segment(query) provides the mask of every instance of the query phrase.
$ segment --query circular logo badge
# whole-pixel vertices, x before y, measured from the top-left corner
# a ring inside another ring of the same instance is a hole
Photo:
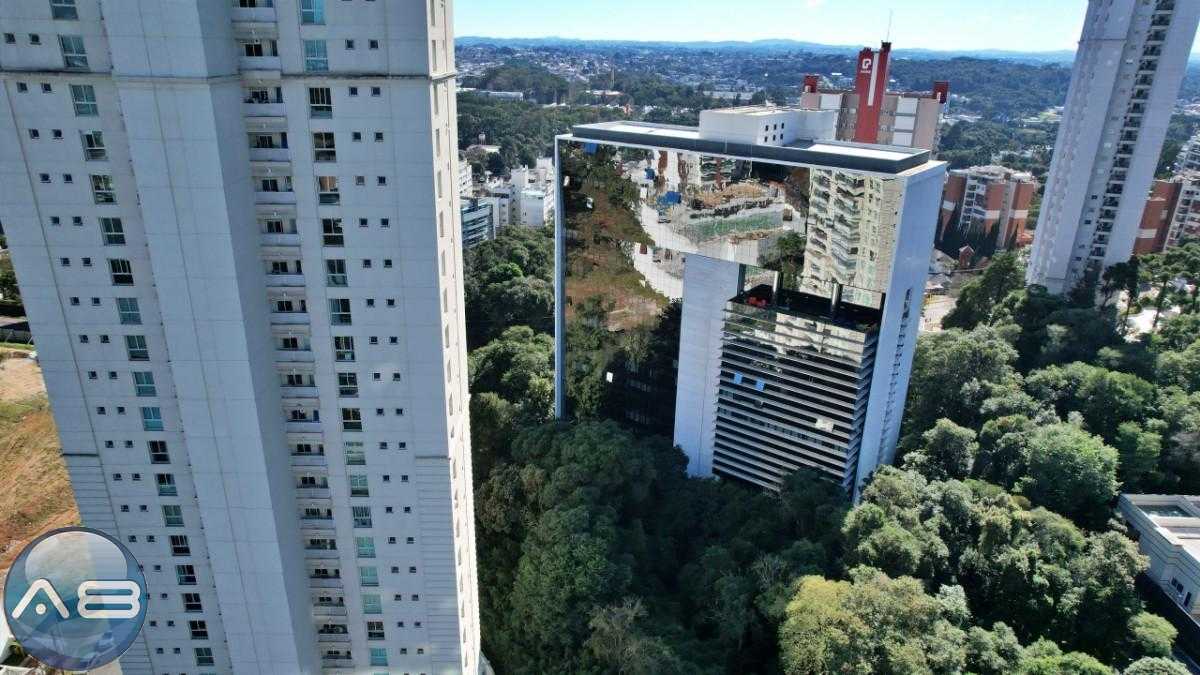
[[[137,562],[125,547],[109,535],[89,528],[71,527],[51,531],[33,540],[17,557],[5,580],[3,610],[11,632],[26,653],[48,666],[71,671],[89,670],[114,661],[129,648],[141,630],[146,612],[146,582]]]

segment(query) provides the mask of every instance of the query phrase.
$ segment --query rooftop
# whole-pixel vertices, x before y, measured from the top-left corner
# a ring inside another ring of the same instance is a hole
[[[1140,516],[1137,520],[1148,521],[1154,531],[1194,560],[1200,561],[1200,496],[1185,495],[1124,494],[1120,498],[1121,509],[1128,514]]]
[[[821,140],[799,140],[783,146],[760,145],[701,138],[697,127],[629,121],[614,121],[573,126],[571,134],[561,137],[570,140],[611,142],[780,162],[894,175],[931,163],[929,151],[918,148]],[[743,114],[762,114],[755,110],[773,110],[760,108]]]

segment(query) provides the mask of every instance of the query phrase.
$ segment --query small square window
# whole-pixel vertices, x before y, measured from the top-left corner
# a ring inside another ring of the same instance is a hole
[[[371,39],[368,43],[369,49],[376,50],[379,48],[379,41],[375,39]]]
[[[61,140],[63,137],[63,131],[60,129],[52,129],[52,138],[55,140]]]
[[[377,185],[380,186],[386,186],[387,184],[387,178],[384,176],[378,176],[377,179]]]
[[[389,339],[389,343],[392,345],[397,345],[398,343],[398,336],[390,336]]]
[[[50,83],[41,83],[41,89],[43,93],[52,93],[52,87]]]
[[[384,136],[383,132],[375,132],[374,136],[374,140],[377,142],[381,142],[384,140]]]
[[[65,257],[60,259],[60,265],[64,267],[69,267],[70,265],[70,259]]]
[[[50,174],[46,173],[39,173],[39,179],[41,183],[47,184],[51,182]]]
[[[98,380],[98,375],[97,371],[88,371],[88,380]],[[111,441],[107,441],[106,444],[107,447],[111,447]]]
[[[380,381],[381,379],[381,373],[377,372],[375,372],[371,375],[373,375],[373,380],[376,381]]]
[[[40,134],[39,130],[35,129],[29,129],[28,134],[30,138],[35,140],[39,138]]]
[[[109,380],[114,380],[118,379],[118,375],[116,371],[108,371],[107,375]],[[126,447],[132,447],[131,441],[126,441]]]
[[[359,226],[362,227],[367,227],[368,225],[368,219],[364,218],[360,218],[359,221]]]
[[[355,50],[355,41],[352,39],[346,39],[345,42],[345,50]]]
[[[383,416],[385,413],[385,409],[383,408],[376,408],[374,413],[378,416]]]
[[[73,178],[72,174],[63,174],[62,179],[65,184],[69,184],[73,183]]]
[[[73,296],[69,298],[70,305],[75,306],[81,305],[80,304],[80,299],[77,297]]]
[[[31,45],[41,45],[41,39],[39,34],[34,34],[32,33],[27,36]]]
[[[381,96],[381,87],[373,86],[371,89],[371,96],[376,97]]]
[[[50,219],[50,224],[53,226],[61,226],[61,221],[60,217],[56,216],[52,216]]]
[[[365,186],[365,176],[355,176],[355,182],[356,186]],[[49,182],[48,181],[43,182]]]
[[[356,132],[352,132],[352,141],[355,142],[361,142],[362,138],[362,136],[361,132],[354,131]]]
[[[378,343],[378,337],[376,336],[369,336],[368,340],[369,344],[373,345],[377,345]]]
[[[370,308],[375,306],[375,302],[373,298],[367,298],[366,301],[366,305],[369,309]]]
[[[98,297],[93,297],[92,296],[91,301],[92,306],[100,306],[101,304],[101,299]]]
[[[17,82],[17,91],[20,93],[26,93],[28,90],[28,85],[23,82]]]
[[[364,269],[368,269],[372,267],[372,260],[370,259],[364,259],[362,262],[362,266]]]
[[[92,261],[90,257],[85,257],[81,259],[82,265],[85,267],[91,267],[92,265]]]
[[[358,87],[354,86],[350,86],[348,90],[348,94],[353,97],[358,95]]]
[[[393,373],[392,376],[392,381],[397,382],[401,381],[401,377],[400,373]]]
[[[390,307],[395,307],[396,305],[395,299],[389,297],[386,301],[387,306]]]
[[[390,220],[387,218],[382,218],[380,221],[380,227],[382,228],[386,228],[390,227]]]
[[[83,226],[83,218],[80,216],[72,216],[72,225],[77,226]]]
[[[16,41],[15,34],[6,32],[4,35],[4,42],[7,44],[14,44]]]

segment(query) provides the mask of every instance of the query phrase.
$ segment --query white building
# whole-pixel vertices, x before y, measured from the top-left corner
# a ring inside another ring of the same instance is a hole
[[[1146,575],[1162,588],[1164,592],[1192,616],[1193,620],[1200,620],[1200,608],[1195,600],[1200,594],[1200,540],[1195,536],[1200,530],[1200,497],[1180,495],[1124,494],[1119,498],[1118,509],[1122,518],[1138,541],[1139,551],[1150,559]]]
[[[528,188],[520,191],[517,203],[517,223],[525,227],[542,227],[553,220],[553,199],[552,195],[541,189]]]
[[[1189,171],[1196,171],[1200,170],[1200,132],[1190,138],[1181,148],[1177,156],[1174,168],[1176,172]]]
[[[279,0],[132,2],[125,0],[4,0],[0,10],[0,210],[83,523],[120,537],[143,565],[153,600],[141,638],[121,660],[124,673],[476,673],[480,668],[458,215],[452,3]]]
[[[461,197],[467,197],[472,196],[473,188],[473,178],[471,165],[460,156],[457,172],[457,194]]]
[[[1200,15],[1200,3],[1174,0],[1090,0],[1044,195],[1027,273],[1027,282],[1043,285],[1055,293],[1068,291],[1088,273],[1127,260],[1132,253],[1144,205],[1193,42]]]

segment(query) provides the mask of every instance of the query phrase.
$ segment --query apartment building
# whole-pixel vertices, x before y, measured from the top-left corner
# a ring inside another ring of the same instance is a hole
[[[833,112],[784,108],[746,107],[702,112],[698,128],[630,122],[585,123],[557,139],[560,195],[556,232],[556,413],[561,417],[606,417],[637,431],[669,437],[686,453],[691,475],[724,477],[776,491],[789,473],[806,466],[855,492],[878,465],[893,460],[912,362],[945,167],[925,150],[833,141]],[[798,254],[795,242],[803,235],[808,245]]]
[[[944,188],[936,241],[940,250],[955,254],[965,245],[970,245],[976,254],[989,257],[998,251],[1011,250],[1024,243],[1025,229],[1030,205],[1038,185],[1032,174],[1013,170],[1002,166],[988,165],[950,171]]]
[[[1200,170],[1200,133],[1197,133],[1188,139],[1180,149],[1173,168],[1178,172],[1193,170]]]
[[[143,565],[151,597],[143,636],[120,661],[124,673],[475,673],[480,669],[458,213],[452,11],[450,2],[378,2],[370,0],[5,0],[0,8],[0,212],[35,339],[82,523],[119,537]]]
[[[1200,240],[1200,170],[1185,170],[1165,180],[1155,180],[1144,208],[1140,222],[1134,249],[1135,255],[1157,253],[1186,241]]]
[[[858,56],[853,90],[821,89],[819,75],[805,75],[800,104],[802,108],[837,111],[836,139],[845,141],[885,144],[927,149],[936,152],[940,135],[941,116],[949,96],[949,82],[935,80],[929,92],[888,92],[891,42],[883,42],[879,51],[864,47]]]
[[[1087,10],[1027,268],[1027,281],[1059,294],[1071,290],[1089,273],[1098,274],[1106,267],[1128,260],[1134,250],[1145,202],[1200,19],[1200,3],[1175,0],[1090,0]]]
[[[471,248],[481,243],[495,238],[497,231],[497,225],[494,210],[494,203],[485,199],[463,197],[461,209],[462,245],[464,250]]]

